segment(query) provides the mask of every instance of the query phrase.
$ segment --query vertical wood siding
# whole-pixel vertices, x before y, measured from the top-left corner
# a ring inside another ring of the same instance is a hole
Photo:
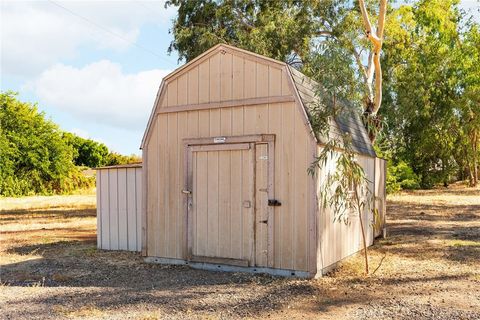
[[[147,256],[186,259],[186,211],[182,205],[184,152],[182,139],[220,136],[258,134],[275,134],[275,196],[283,205],[274,208],[273,268],[309,271],[316,248],[315,239],[309,232],[310,215],[314,213],[314,183],[306,171],[313,160],[312,137],[306,126],[302,115],[294,102],[285,102],[250,106],[240,106],[157,114],[153,119],[150,135],[146,142],[144,149],[147,156],[147,239]],[[197,104],[260,97],[292,95],[288,83],[287,75],[281,67],[228,53],[218,53],[168,80],[167,86],[159,100],[160,106],[165,107],[187,104]],[[242,239],[244,244],[231,242],[231,246],[248,246],[249,239]],[[235,179],[237,173],[233,170],[231,179]],[[217,169],[222,171],[222,163]],[[250,219],[246,215],[241,219]],[[231,166],[239,165],[232,162]]]
[[[276,96],[292,94],[291,92],[282,92],[282,79],[286,81],[285,75],[281,66],[270,65],[257,61],[253,61],[244,57],[240,57],[228,52],[224,53],[219,52],[205,59],[202,63],[188,68],[175,77],[167,81],[165,85],[165,90],[161,99],[160,108],[184,105],[227,101],[243,99]]]
[[[344,258],[362,249],[363,248],[359,217],[354,212],[350,216],[348,225],[340,221],[334,221],[336,215],[333,209],[327,205],[326,209],[322,203],[319,203],[318,229],[319,239],[319,257],[317,257],[318,265],[318,270],[329,267]],[[375,167],[376,159],[371,157],[361,155],[357,155],[357,160],[364,170],[369,181],[369,189],[373,192],[375,191],[374,184],[376,180],[375,173]],[[373,244],[374,235],[372,207],[365,209],[362,215],[363,223],[366,230],[366,240],[368,246]],[[336,159],[329,159],[326,166],[320,170],[319,178],[317,188],[318,197],[321,202],[321,198],[320,192],[328,172],[333,173],[336,167]]]
[[[99,249],[112,250],[141,251],[141,223],[142,201],[142,167],[120,167],[118,168],[105,168],[97,171],[96,187],[97,193],[97,245]]]
[[[377,219],[375,223],[375,237],[382,235],[385,226],[386,206],[386,170],[386,160],[377,158],[375,160],[375,207],[378,213]]]

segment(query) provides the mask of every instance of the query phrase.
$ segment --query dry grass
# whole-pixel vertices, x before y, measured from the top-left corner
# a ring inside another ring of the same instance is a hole
[[[23,199],[0,199],[0,207],[11,209],[0,212],[1,239],[0,258],[1,275],[0,306],[5,318],[94,319],[131,319],[196,318],[209,319],[228,318],[341,319],[480,319],[480,189],[473,190],[455,186],[447,190],[422,191],[399,194],[388,198],[388,238],[378,240],[369,251],[372,274],[365,277],[362,256],[356,255],[344,261],[339,268],[326,277],[315,280],[286,279],[244,274],[217,273],[178,267],[145,264],[138,254],[126,252],[96,251],[94,196],[38,197]]]
[[[17,197],[6,197],[0,198],[0,211],[15,211],[28,210],[51,209],[65,209],[74,208],[80,210],[86,208],[96,208],[96,202],[95,189],[81,191],[82,194],[69,195],[67,196],[62,195],[50,196],[39,196]]]

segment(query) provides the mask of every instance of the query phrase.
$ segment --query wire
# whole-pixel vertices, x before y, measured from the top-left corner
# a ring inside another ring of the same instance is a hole
[[[109,34],[118,38],[135,46],[140,49],[145,51],[171,64],[176,65],[176,63],[175,63],[155,52],[147,48],[142,46],[135,42],[131,41],[119,34],[110,30],[107,28],[83,16],[78,14],[67,8],[52,0],[47,0],[51,3],[73,15],[96,27]]]

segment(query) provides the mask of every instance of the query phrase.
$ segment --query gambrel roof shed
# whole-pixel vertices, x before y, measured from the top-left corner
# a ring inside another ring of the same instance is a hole
[[[281,62],[221,43],[167,76],[162,81],[141,145],[143,151],[142,186],[144,213],[142,217],[142,252],[150,262],[188,264],[195,267],[219,270],[237,270],[309,277],[321,274],[341,259],[360,249],[360,233],[355,231],[359,221],[353,221],[349,226],[333,223],[333,212],[319,204],[318,190],[324,179],[324,172],[335,167],[330,163],[314,177],[308,175],[307,170],[322,147],[322,139],[313,132],[309,116],[311,104],[315,102],[316,84],[299,72]],[[332,122],[332,133],[345,129],[352,135],[359,162],[364,168],[374,191],[383,163],[376,156],[359,118],[351,116]],[[369,244],[380,230],[369,227]],[[370,225],[371,213],[365,211],[365,225]],[[379,206],[384,202],[371,205]]]

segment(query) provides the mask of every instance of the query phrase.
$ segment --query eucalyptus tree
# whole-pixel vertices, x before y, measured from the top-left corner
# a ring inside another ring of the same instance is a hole
[[[422,187],[430,187],[439,182],[448,185],[449,181],[454,178],[458,171],[468,170],[472,186],[475,184],[478,169],[479,121],[480,114],[479,97],[480,66],[478,24],[468,19],[468,15],[459,8],[456,0],[423,0],[412,4],[402,5],[388,16],[387,22],[385,55],[382,62],[386,70],[383,107],[381,111],[389,127],[388,135],[395,158],[406,161],[420,177]]]

